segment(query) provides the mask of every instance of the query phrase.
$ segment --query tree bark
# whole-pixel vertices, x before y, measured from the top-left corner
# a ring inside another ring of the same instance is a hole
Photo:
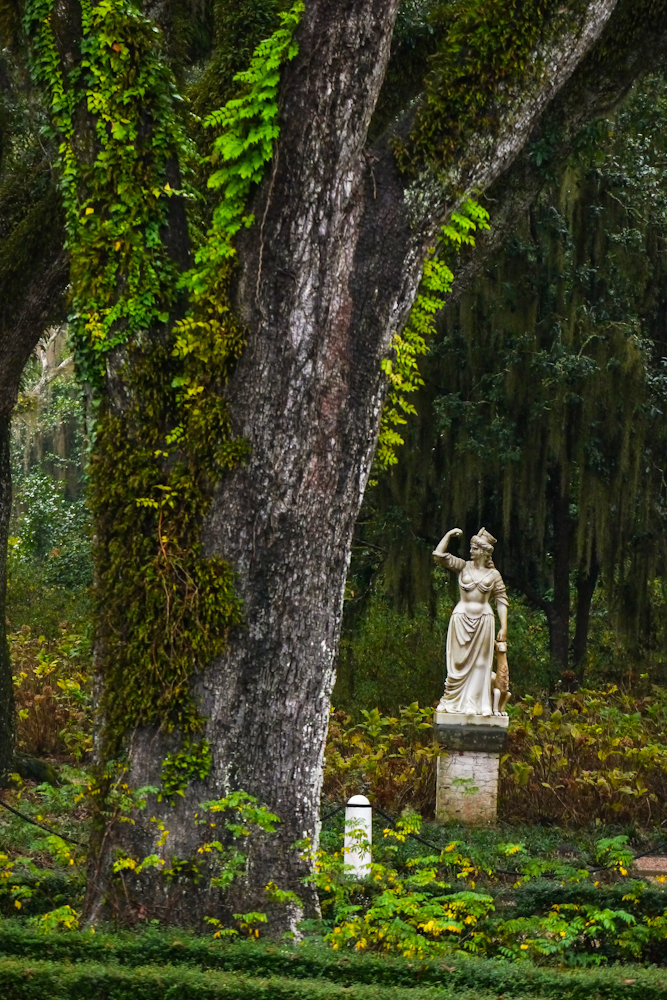
[[[399,175],[387,146],[371,159],[363,152],[367,131],[387,63],[398,0],[349,0],[341,9],[321,0],[309,4],[298,33],[301,56],[284,71],[281,132],[269,174],[252,208],[258,223],[238,244],[242,268],[237,294],[238,310],[250,329],[250,339],[227,392],[234,433],[247,439],[252,449],[247,463],[221,482],[204,534],[207,554],[224,556],[235,568],[248,626],[231,638],[227,653],[197,680],[197,693],[213,754],[213,768],[205,786],[188,789],[182,808],[169,813],[170,849],[180,857],[192,856],[200,840],[191,818],[198,802],[242,787],[280,815],[279,833],[255,844],[239,902],[243,909],[268,909],[263,887],[278,874],[281,888],[298,892],[310,914],[317,910],[316,893],[301,883],[309,867],[292,844],[305,836],[317,843],[323,755],[351,536],[372,461],[384,391],[380,362],[393,331],[401,327],[415,293],[422,261],[406,218]],[[131,754],[133,786],[157,782],[168,742],[158,733],[135,733]],[[204,901],[194,891],[173,917],[188,920],[201,916]],[[100,869],[100,887],[115,843],[109,838]],[[145,829],[146,845],[155,831]]]

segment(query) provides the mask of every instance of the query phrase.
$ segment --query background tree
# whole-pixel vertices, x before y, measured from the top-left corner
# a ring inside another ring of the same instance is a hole
[[[4,49],[0,57],[0,623],[0,775],[23,770],[23,763],[15,757],[15,730],[12,674],[4,628],[5,617],[7,540],[11,508],[10,417],[18,396],[20,378],[25,364],[50,320],[62,316],[62,297],[68,274],[60,199],[54,187],[50,161],[53,150],[40,138],[39,130],[47,121],[45,110],[30,86],[25,71],[14,61],[4,43],[11,40],[17,43],[12,20],[0,20]]]
[[[467,191],[488,186],[511,166],[553,100],[563,142],[663,52],[665,29],[661,5],[614,2],[524,4],[477,2],[404,5],[391,59],[398,1],[309,2],[294,34],[298,4],[238,83],[243,99],[220,113],[215,67],[239,67],[231,47],[244,19],[224,3],[213,8],[209,34],[221,51],[206,49],[206,31],[178,32],[182,8],[163,7],[166,49],[137,9],[115,0],[89,7],[65,0],[53,8],[39,0],[24,12],[34,71],[61,143],[59,166],[70,252],[77,365],[95,400],[96,434],[91,466],[100,612],[96,656],[100,679],[102,790],[110,803],[120,765],[131,785],[157,784],[168,755],[205,737],[213,751],[209,771],[198,768],[177,806],[161,805],[181,877],[168,882],[146,876],[133,885],[147,911],[170,919],[197,920],[212,900],[185,876],[202,838],[191,817],[201,799],[243,787],[271,806],[282,820],[277,837],[254,842],[242,896],[251,907],[271,878],[316,904],[300,882],[306,864],[291,845],[304,834],[316,841],[323,752],[351,535],[372,462],[385,387],[380,365],[411,309],[429,246]],[[102,823],[90,880],[89,913],[98,914],[104,898],[129,920],[137,901],[113,892],[112,863],[117,849],[142,857],[157,850],[160,833],[138,813],[136,825]],[[195,76],[193,95],[218,133],[210,189],[224,194],[193,210],[188,228],[183,202],[207,169],[192,153],[202,133],[180,108],[168,64],[183,81]],[[253,12],[247,36],[265,29],[265,17]],[[261,10],[274,18],[280,7],[267,2]]]
[[[661,76],[645,79],[613,118],[604,118],[581,133],[575,154],[555,173],[541,143],[531,153],[543,165],[544,187],[537,199],[519,217],[503,248],[490,259],[474,284],[443,312],[436,346],[424,367],[427,387],[419,401],[420,421],[409,432],[409,442],[400,465],[371,492],[357,532],[359,552],[375,540],[380,553],[368,549],[367,569],[357,560],[359,594],[364,592],[363,576],[379,570],[388,593],[409,612],[434,602],[429,562],[432,545],[448,524],[491,524],[502,534],[502,567],[512,586],[546,615],[556,676],[571,669],[583,678],[592,597],[601,571],[619,651],[628,647],[634,662],[647,656],[658,640],[658,625],[651,612],[653,581],[664,573],[665,381],[664,277],[665,191],[662,168],[665,106],[665,80]]]

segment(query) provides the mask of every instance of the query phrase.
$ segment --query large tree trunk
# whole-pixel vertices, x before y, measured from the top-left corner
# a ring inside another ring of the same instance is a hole
[[[237,571],[237,590],[244,602],[245,626],[232,632],[226,652],[196,677],[195,690],[213,752],[213,766],[206,780],[192,783],[173,807],[152,802],[148,815],[106,830],[98,845],[86,906],[91,920],[102,914],[116,847],[139,857],[153,853],[160,833],[149,817],[162,818],[169,831],[167,854],[183,859],[195,857],[203,835],[192,821],[199,802],[243,788],[279,814],[278,834],[253,840],[246,872],[230,908],[267,910],[263,888],[271,880],[298,893],[304,905],[288,908],[275,924],[293,926],[302,911],[316,911],[315,893],[301,882],[309,867],[293,844],[306,836],[316,846],[323,756],[351,537],[375,450],[384,386],[379,364],[412,304],[426,251],[440,222],[457,202],[451,190],[466,183],[487,183],[507,168],[547,103],[597,36],[615,6],[614,0],[590,4],[587,25],[572,45],[555,44],[553,72],[515,107],[506,132],[489,140],[474,176],[453,166],[449,194],[429,176],[405,188],[388,144],[365,150],[367,130],[386,67],[398,0],[309,0],[298,34],[299,56],[285,70],[281,94],[280,135],[269,170],[251,208],[258,222],[237,241],[241,268],[235,304],[249,329],[248,343],[227,391],[234,432],[250,442],[250,459],[220,482],[203,532],[207,555],[224,557]],[[121,918],[152,915],[175,921],[196,922],[218,905],[192,881],[180,879],[169,885],[157,878],[127,879],[115,902]],[[154,729],[135,730],[129,742],[130,785],[159,784],[162,761],[179,739]]]
[[[349,0],[344,11],[324,1],[309,3],[299,33],[300,49],[310,57],[297,60],[285,72],[280,137],[270,175],[253,210],[259,222],[238,246],[243,267],[237,291],[237,305],[252,334],[228,391],[234,432],[247,438],[251,449],[248,462],[221,482],[204,534],[208,555],[220,555],[235,567],[247,625],[232,636],[227,652],[197,680],[197,692],[213,752],[213,768],[204,788],[189,788],[182,809],[168,814],[169,849],[180,857],[192,856],[201,838],[191,819],[198,802],[240,788],[251,792],[281,817],[278,834],[256,844],[239,902],[244,910],[268,908],[262,888],[279,872],[280,888],[297,891],[309,912],[316,910],[315,894],[301,883],[309,867],[292,844],[306,836],[317,843],[323,756],[351,538],[375,448],[384,388],[380,365],[393,331],[403,323],[417,286],[422,259],[406,221],[399,177],[390,150],[380,151],[371,167],[363,152],[367,130],[386,67],[398,0]],[[136,733],[131,752],[131,784],[159,783],[160,765],[171,742],[156,732]],[[172,914],[176,920],[200,917],[207,903],[195,889]],[[116,838],[108,838],[98,870],[100,891]],[[89,911],[95,916],[100,900],[98,891]],[[155,834],[145,828],[144,850]],[[132,836],[139,848],[143,835],[136,829]]]

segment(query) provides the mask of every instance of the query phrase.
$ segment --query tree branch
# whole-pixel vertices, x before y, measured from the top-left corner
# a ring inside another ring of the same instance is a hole
[[[30,354],[52,318],[66,288],[69,276],[69,257],[63,248],[55,258],[47,262],[30,283],[20,306],[15,310],[13,322],[3,329],[0,345],[0,416],[7,416],[16,403],[20,376]]]
[[[555,169],[570,155],[583,128],[600,117],[611,112],[626,96],[637,80],[661,66],[667,53],[667,10],[655,4],[644,17],[637,17],[637,4],[629,0],[623,0],[616,8],[602,35],[531,133],[527,143],[508,171],[486,190],[485,200],[490,212],[490,230],[480,233],[474,249],[465,248],[454,266],[455,280],[448,305],[457,300],[466,290],[492,254],[506,239],[521,214],[534,200]],[[539,142],[541,155],[539,166],[535,155],[535,147]]]

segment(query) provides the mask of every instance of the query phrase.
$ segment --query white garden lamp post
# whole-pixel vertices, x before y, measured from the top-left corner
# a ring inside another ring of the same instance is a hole
[[[372,808],[368,799],[362,795],[355,795],[350,798],[346,806],[345,815],[345,831],[344,846],[345,864],[352,867],[354,877],[361,879],[365,878],[370,874],[372,834]]]

